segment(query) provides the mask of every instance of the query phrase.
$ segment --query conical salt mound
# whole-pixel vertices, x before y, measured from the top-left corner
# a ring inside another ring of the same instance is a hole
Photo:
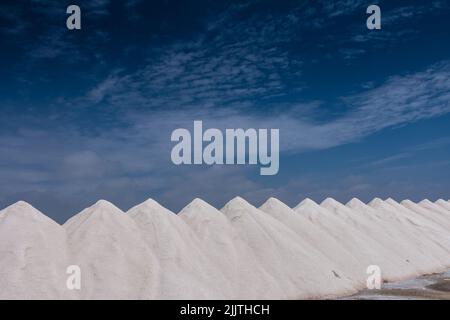
[[[351,208],[357,207],[360,206],[365,206],[366,204],[357,198],[353,198],[345,205]]]
[[[363,279],[367,278],[366,270],[371,265],[383,265],[385,272],[383,273],[385,280],[396,280],[399,274],[395,274],[397,270],[392,262],[386,260],[383,255],[386,251],[382,246],[362,232],[349,218],[343,218],[328,209],[313,203],[308,203],[308,205],[297,206],[295,211],[311,221],[322,230],[332,236],[337,243],[346,248],[356,259],[359,263],[357,267],[359,271],[357,275]],[[331,199],[324,204],[330,203],[333,207],[337,203]]]
[[[330,284],[334,283],[339,286],[332,288],[336,294],[343,295],[347,295],[364,286],[364,282],[360,274],[360,270],[355,266],[359,266],[356,258],[342,246],[335,241],[328,233],[324,232],[304,217],[298,214],[282,202],[274,198],[269,198],[259,209],[267,213],[295,232],[302,240],[302,242],[311,246],[322,254],[323,258],[322,266],[327,267],[329,271],[324,274],[329,275],[334,275],[333,271],[341,276],[342,283],[336,283],[330,280]]]
[[[423,217],[432,221],[444,228],[445,230],[449,230],[450,228],[450,222],[444,214],[443,216],[440,212],[435,212],[426,207],[420,205],[409,200],[405,200],[400,203],[406,208],[415,212]]]
[[[199,199],[195,199],[179,213],[179,216],[189,224],[189,225],[200,238],[205,247],[211,262],[220,268],[227,281],[226,285],[216,283],[221,279],[216,276],[211,279],[211,286],[218,286],[224,289],[233,289],[233,299],[275,299],[283,296],[283,288],[278,284],[277,280],[269,275],[258,262],[255,254],[249,246],[241,239],[224,214],[204,201]]]
[[[59,225],[25,202],[21,201],[8,207],[0,212],[0,299],[66,299],[66,269],[68,265],[66,254],[66,239],[65,230]]]
[[[447,209],[443,208],[440,206],[426,199],[422,201],[418,204],[418,205],[433,212],[441,215],[441,217],[442,217],[450,222],[450,215]]]
[[[344,206],[343,204],[339,202],[334,199],[329,197],[330,198],[326,198],[321,204],[321,206],[336,207]]]
[[[398,212],[404,216],[405,220],[408,224],[409,228],[413,230],[415,234],[414,237],[419,239],[424,237],[432,241],[432,244],[426,245],[429,246],[427,252],[431,252],[431,250],[435,250],[434,254],[444,266],[450,265],[450,238],[448,235],[448,231],[439,224],[433,221],[433,220],[414,211],[409,209],[392,199],[387,199],[385,202],[395,208]]]
[[[435,202],[435,204],[436,204],[442,207],[448,211],[450,212],[450,202],[448,202],[442,199],[440,199]]]
[[[385,201],[385,205],[386,204],[390,206],[386,207],[389,210],[392,206],[396,210],[395,212],[399,213],[409,224],[418,227],[423,227],[432,229],[436,228],[440,229],[441,227],[427,217],[425,217],[410,209],[404,206],[391,198],[390,198]]]
[[[409,210],[392,199],[385,200],[372,204],[373,208],[383,215],[388,223],[395,228],[396,234],[406,237],[407,241],[411,250],[415,250],[422,261],[420,271],[422,274],[431,273],[436,273],[442,271],[447,260],[447,254],[445,249],[440,243],[438,233],[433,234],[439,230],[433,228],[433,223],[419,215]],[[412,260],[408,259],[409,263]]]
[[[209,299],[213,297],[219,299],[224,298],[218,286],[214,286],[210,279],[213,275],[217,275],[219,271],[211,264],[198,238],[182,218],[162,206],[154,200],[150,199],[143,203],[130,209],[127,213],[136,223],[142,233],[144,240],[156,255],[161,264],[160,289],[157,299]]]
[[[341,283],[347,281],[341,279],[342,275],[337,273],[327,276],[328,269],[322,265],[324,261],[320,253],[306,243],[290,229],[272,217],[251,205],[241,198],[235,198],[225,205],[221,211],[225,214],[231,223],[238,231],[241,237],[254,252],[261,266],[272,276],[277,279],[285,291],[285,298],[313,298],[324,297],[330,294],[330,286],[337,287],[333,281]]]
[[[320,204],[306,198],[293,210],[277,199],[271,197],[258,209],[240,197],[230,201],[219,211],[201,199],[195,199],[177,215],[150,199],[132,208],[126,214],[109,202],[102,200],[73,217],[61,226],[25,202],[19,202],[0,211],[0,299],[279,299],[328,298],[350,294],[366,285],[368,266],[380,266],[383,281],[394,281],[424,274],[444,272],[450,265],[450,204],[445,200],[413,202],[406,199],[400,203],[390,198],[385,200],[375,198],[368,205],[355,198],[344,205],[329,197]],[[81,272],[81,290],[70,290],[69,280],[77,276],[77,266]]]
[[[70,232],[77,229],[79,227],[84,224],[88,224],[91,220],[96,221],[101,220],[107,223],[112,222],[115,220],[120,220],[120,216],[125,215],[122,211],[111,203],[107,201],[103,200],[99,200],[92,206],[84,210],[71,218],[64,223],[64,228]]]
[[[305,199],[298,204],[295,208],[292,209],[295,210],[303,206],[312,206],[319,205],[316,202],[308,198]]]
[[[432,247],[436,246],[422,234],[418,234],[416,226],[422,222],[411,214],[405,214],[405,209],[391,198],[385,201],[380,199],[371,203],[377,208],[362,204],[356,205],[352,205],[352,209],[359,213],[365,213],[365,216],[376,218],[377,219],[370,222],[378,227],[370,228],[374,230],[378,229],[378,235],[384,239],[379,241],[393,250],[400,261],[396,263],[399,265],[406,263],[408,267],[400,268],[406,276],[409,269],[411,277],[426,273],[433,272],[439,269],[442,265],[437,254],[437,257],[424,249],[424,242]]]
[[[146,244],[140,231],[137,227],[132,218],[128,216],[119,209],[107,201],[99,201],[94,205],[84,210],[64,224],[67,231],[71,255],[71,264],[80,266],[83,277],[82,287],[79,293],[81,299],[147,299],[156,298],[159,291],[160,268],[156,256]]]
[[[420,269],[409,262],[417,254],[408,250],[409,248],[404,239],[398,236],[397,232],[388,224],[380,221],[376,215],[372,213],[361,214],[360,212],[368,207],[364,204],[359,203],[359,210],[355,210],[344,205],[332,199],[327,199],[320,205],[327,209],[340,219],[347,227],[351,227],[363,233],[366,237],[367,245],[373,250],[372,257],[378,261],[375,264],[382,268],[385,278],[391,280],[399,280],[420,275]]]

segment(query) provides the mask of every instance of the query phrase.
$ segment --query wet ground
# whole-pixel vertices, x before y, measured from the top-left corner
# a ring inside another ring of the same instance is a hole
[[[380,290],[364,290],[357,294],[343,299],[360,300],[432,300],[436,299],[443,300],[450,300],[450,270],[445,273],[423,276],[416,279],[403,281],[395,283],[385,283]]]

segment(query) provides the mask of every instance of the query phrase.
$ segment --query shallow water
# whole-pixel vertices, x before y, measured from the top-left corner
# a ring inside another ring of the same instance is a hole
[[[385,283],[380,290],[364,290],[353,296],[342,298],[346,300],[433,300],[437,299],[450,300],[450,269],[447,272],[440,274],[427,275],[414,279],[391,283]]]

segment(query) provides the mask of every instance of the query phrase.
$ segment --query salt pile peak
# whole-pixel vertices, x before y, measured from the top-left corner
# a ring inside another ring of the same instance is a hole
[[[261,265],[275,278],[279,280],[287,298],[316,297],[322,297],[331,296],[330,287],[336,288],[348,286],[350,281],[338,273],[337,269],[334,274],[326,265],[330,263],[321,253],[299,237],[296,233],[283,224],[266,213],[256,208],[238,196],[226,204],[221,211],[226,215],[244,240],[256,253]],[[309,274],[307,278],[301,275],[305,273]],[[291,261],[287,265],[285,261]]]
[[[450,212],[450,202],[448,202],[442,199],[440,199],[436,201],[436,204],[439,205],[444,208]]]
[[[211,276],[222,277],[221,273],[210,261],[198,237],[182,218],[153,200],[150,199],[130,209],[127,213],[136,223],[142,233],[143,240],[152,250],[160,263],[162,272],[160,276],[160,289],[157,295],[157,299],[205,299],[213,297],[220,299],[224,297],[218,287],[211,285]]]
[[[304,216],[308,218],[311,222],[315,222],[318,217],[322,215],[326,215],[330,214],[328,211],[320,207],[319,204],[312,200],[308,198],[302,200],[298,205],[293,208],[294,211],[301,214],[305,213]]]
[[[228,284],[236,280],[237,275],[236,271],[237,255],[234,245],[234,240],[235,236],[231,227],[226,218],[222,213],[202,199],[196,198],[179,212],[179,217],[188,224],[199,238],[202,244],[204,249],[209,255],[211,263],[216,265],[223,270],[224,277],[219,277],[216,281],[228,280]],[[230,291],[237,288],[232,288],[226,285]]]
[[[400,271],[396,272],[395,264],[384,257],[390,251],[381,246],[378,242],[371,238],[349,219],[338,214],[334,209],[344,206],[336,201],[330,199],[324,202],[320,206],[309,201],[307,205],[297,206],[295,211],[302,215],[306,216],[318,226],[328,233],[334,238],[336,242],[340,243],[350,251],[360,263],[358,267],[360,277],[366,277],[365,273],[368,266],[373,265],[383,265],[384,273],[387,279],[397,279],[400,275]],[[329,204],[332,210],[324,207],[324,205]],[[393,256],[390,252],[387,256]]]
[[[65,273],[67,265],[67,251],[65,230],[55,222],[27,203],[20,201],[0,211],[0,299],[66,299]]]
[[[420,225],[424,225],[419,218],[415,219],[413,215],[406,213],[404,208],[392,199],[385,200],[377,199],[371,203],[380,208],[375,210],[372,206],[364,205],[354,206],[353,209],[358,212],[367,212],[367,216],[376,216],[378,221],[374,222],[379,228],[380,241],[385,247],[390,248],[396,253],[395,259],[401,259],[395,263],[399,266],[406,263],[407,265],[400,269],[404,270],[405,276],[410,277],[417,276],[431,269],[438,270],[441,263],[433,256],[428,251],[423,249],[423,244],[424,240],[430,247],[436,247],[428,239],[420,238],[424,235],[416,235],[415,228]],[[410,222],[411,218],[415,222]]]
[[[133,207],[127,211],[127,215],[128,214],[132,216],[138,217],[140,212],[145,216],[152,214],[159,215],[164,214],[168,214],[170,215],[174,214],[173,212],[164,207],[156,201],[155,200],[150,198],[143,202]]]
[[[356,198],[352,198],[350,201],[345,204],[345,206],[353,210],[359,214],[361,214],[365,215],[371,220],[373,220],[380,221],[381,217],[378,215],[376,210],[372,208],[368,205],[360,200]]]
[[[389,223],[384,222],[379,219],[375,220],[370,218],[371,214],[360,214],[360,212],[346,206],[332,199],[327,199],[320,205],[332,212],[344,222],[348,227],[352,227],[361,232],[366,238],[367,244],[373,251],[372,257],[376,259],[378,265],[382,268],[387,279],[395,279],[399,280],[402,278],[412,277],[420,274],[419,270],[406,261],[417,255],[410,249],[404,238],[399,237],[398,233],[389,226]],[[366,205],[359,205],[360,210],[368,212]],[[391,245],[395,242],[395,246]],[[402,272],[397,271],[402,269]]]
[[[270,198],[258,209],[238,196],[226,204],[220,211],[200,199],[195,199],[177,215],[150,199],[130,209],[126,214],[111,203],[102,200],[79,213],[61,226],[25,202],[19,202],[0,211],[0,298],[9,299],[258,299],[329,298],[351,293],[363,287],[367,279],[367,266],[380,265],[383,280],[391,281],[424,274],[439,272],[450,266],[450,212],[447,201],[422,201],[418,204],[407,200],[399,203],[392,199],[383,200],[376,198],[367,205],[355,198],[344,205],[329,197],[319,205],[307,198],[292,210],[276,198]],[[81,290],[69,291],[66,286],[67,266],[80,266],[82,273]]]
[[[418,205],[422,207],[432,211],[440,214],[445,217],[447,217],[449,213],[448,210],[447,210],[436,204],[432,202],[427,199],[425,199],[418,203]]]
[[[205,232],[211,231],[206,228],[202,228],[207,224],[213,224],[217,227],[221,228],[226,222],[226,217],[218,210],[202,199],[196,198],[190,203],[180,211],[179,215],[183,220],[187,221],[196,232],[199,236],[205,236]]]
[[[346,203],[346,206],[352,207],[365,206],[366,204],[364,202],[357,198],[352,198],[351,200]]]
[[[205,246],[211,261],[220,267],[227,281],[227,285],[218,286],[224,289],[228,288],[234,291],[233,297],[240,299],[263,299],[284,297],[282,289],[277,280],[267,273],[256,258],[255,252],[248,245],[245,241],[241,239],[237,231],[224,214],[201,199],[195,199],[180,212],[179,216],[189,224],[200,238]],[[211,283],[217,283],[217,279],[213,279]]]
[[[362,278],[358,275],[360,271],[356,268],[358,261],[342,246],[333,239],[328,233],[324,232],[305,217],[297,213],[281,201],[275,198],[269,198],[259,209],[269,214],[276,219],[292,230],[302,239],[303,243],[307,244],[313,247],[321,253],[323,259],[329,263],[323,263],[324,267],[328,267],[329,271],[324,273],[324,275],[332,275],[333,271],[337,273],[345,274],[349,281],[351,281],[351,288],[347,287],[345,281],[337,287],[333,288],[334,292],[344,294],[349,294],[355,289],[363,286]]]
[[[56,226],[61,226],[28,203],[24,201],[19,201],[15,203],[0,211],[0,219],[23,219],[28,221],[32,221],[37,223],[41,222],[43,223],[52,224]]]
[[[403,206],[415,212],[420,215],[429,219],[442,226],[447,230],[449,230],[450,228],[450,222],[445,215],[443,215],[438,212],[434,212],[433,210],[429,210],[427,207],[421,206],[420,205],[409,200],[403,200],[401,203]]]
[[[393,199],[389,198],[384,202],[389,205],[394,209],[393,211],[397,214],[404,217],[405,220],[414,225],[426,228],[436,228],[436,227],[440,228],[438,225],[428,218],[418,214],[414,211],[404,206]]]
[[[113,221],[120,221],[121,217],[125,213],[113,204],[105,200],[99,200],[93,205],[85,209],[65,222],[63,226],[69,233],[75,230],[88,221],[89,224],[91,219],[98,222],[102,221],[108,224]]]
[[[147,299],[156,298],[159,291],[160,265],[155,255],[142,239],[142,235],[132,218],[109,202],[102,200],[84,210],[66,222],[64,226],[68,232],[71,260],[71,264],[79,266],[83,272],[84,285],[80,291],[81,298],[86,299]]]
[[[396,202],[392,198],[385,201],[381,201],[378,205],[377,211],[387,216],[396,233],[407,238],[407,242],[411,250],[416,250],[419,258],[421,258],[422,264],[415,264],[422,267],[418,271],[423,273],[423,269],[430,270],[434,273],[442,271],[447,259],[447,255],[446,251],[442,246],[439,236],[439,232],[427,218],[410,211]],[[408,259],[409,262],[413,261]]]
[[[306,198],[300,202],[295,208],[294,206],[294,210],[295,210],[302,206],[306,206],[310,205],[312,206],[319,205],[316,202],[309,198]]]
[[[395,213],[402,213],[408,221],[410,221],[414,228],[421,232],[421,236],[425,236],[431,239],[439,245],[439,246],[450,250],[450,239],[447,235],[449,231],[443,225],[433,220],[432,215],[433,213],[427,213],[427,211],[414,204],[423,214],[421,214],[415,211],[410,209],[403,205],[393,200],[389,200],[385,201],[390,204],[396,209]],[[444,222],[450,220],[443,217],[442,219]]]

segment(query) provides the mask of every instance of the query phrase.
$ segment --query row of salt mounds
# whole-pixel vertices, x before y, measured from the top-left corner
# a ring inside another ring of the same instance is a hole
[[[7,299],[258,299],[321,298],[350,294],[363,287],[367,278],[366,269],[368,265],[375,264],[381,266],[384,279],[390,281],[421,274],[438,272],[450,266],[450,202],[442,200],[432,202],[425,200],[417,204],[406,199],[400,204],[391,199],[384,201],[375,198],[368,206],[354,198],[345,206],[331,199],[325,200],[320,206],[309,199],[305,200],[293,210],[272,197],[259,210],[239,197],[228,203],[221,212],[197,198],[177,215],[150,200],[129,210],[128,215],[106,201],[100,201],[72,218],[62,227],[26,203],[20,202],[0,211],[0,298]],[[67,265],[79,265],[82,269],[82,291],[70,291],[66,289]]]
[[[436,200],[436,204],[447,210],[450,210],[450,201],[448,201],[448,202],[441,199],[437,201]]]
[[[155,253],[161,265],[161,285],[158,296],[159,299],[230,299],[234,297],[234,292],[230,287],[233,283],[232,278],[226,277],[227,268],[220,270],[221,262],[212,258],[213,251],[204,251],[203,244],[188,225],[178,216],[160,205],[155,201],[150,199],[128,211],[128,215],[132,217],[141,230],[146,243]],[[195,214],[199,213],[200,209],[196,207]]]
[[[399,232],[410,232],[412,237],[417,239],[417,243],[416,248],[422,252],[432,256],[435,262],[437,260],[441,263],[432,263],[426,271],[426,273],[435,273],[443,271],[446,267],[450,265],[450,247],[449,228],[446,229],[429,219],[427,215],[423,216],[403,206],[392,199],[389,199],[383,202],[377,198],[370,203],[374,208],[378,208],[377,211],[389,211],[391,217],[396,217],[396,220],[403,221],[402,228],[399,228]],[[406,202],[410,202],[408,199]]]
[[[155,255],[148,247],[143,240],[139,229],[130,217],[109,202],[101,200],[70,219],[63,225],[67,232],[70,250],[71,264],[80,266],[82,273],[82,287],[79,293],[79,298],[86,299],[156,299],[159,288],[160,270],[158,261]]]
[[[196,199],[180,211],[179,216],[188,224],[199,237],[203,244],[211,260],[221,266],[224,275],[231,285],[235,299],[265,299],[286,298],[282,284],[260,264],[254,251],[239,237],[238,233],[224,214],[201,199]]]
[[[342,270],[344,275],[351,280],[355,289],[363,288],[365,285],[365,278],[364,267],[356,257],[327,232],[317,226],[303,215],[299,214],[282,202],[274,198],[269,198],[259,209],[266,212],[289,228],[293,230],[298,236],[302,237],[302,241],[313,246],[332,261]],[[312,201],[308,199],[307,201]]]
[[[359,271],[357,275],[367,278],[366,270],[369,265],[376,265],[380,267],[383,273],[383,278],[388,281],[395,281],[409,277],[413,277],[417,275],[414,269],[408,265],[406,261],[400,261],[396,251],[392,250],[391,245],[387,244],[383,245],[378,239],[372,238],[379,232],[379,228],[374,229],[370,234],[366,234],[365,224],[357,220],[352,220],[352,214],[351,210],[345,210],[344,206],[332,199],[326,199],[321,206],[310,200],[303,201],[295,209],[299,214],[309,218],[315,224],[321,227],[328,233],[334,237],[336,242],[340,243],[352,253],[361,264],[358,268]],[[340,214],[339,211],[345,211]],[[372,228],[377,225],[371,225]]]
[[[67,250],[66,245],[65,231],[62,227],[25,202],[19,202],[0,211],[0,299],[64,299],[67,292],[66,285]]]
[[[400,278],[409,278],[416,277],[425,273],[441,271],[443,267],[439,258],[443,253],[435,245],[421,234],[417,235],[413,227],[408,220],[404,219],[397,208],[397,214],[392,214],[390,210],[392,206],[380,199],[374,199],[368,206],[355,198],[346,205],[354,212],[347,212],[352,219],[360,221],[361,229],[384,246],[391,249],[395,254],[394,260],[397,266],[403,266],[404,271]],[[430,249],[424,251],[424,246]]]
[[[287,299],[304,298],[319,298],[330,297],[353,291],[352,280],[346,277],[336,264],[306,242],[292,230],[267,214],[251,205],[241,198],[237,197],[226,204],[222,211],[238,231],[241,237],[253,250],[259,262],[281,285]]]
[[[391,210],[395,213],[402,213],[414,224],[416,232],[421,234],[421,235],[429,238],[437,246],[441,248],[442,252],[446,253],[439,256],[440,259],[445,266],[450,265],[450,232],[449,234],[450,226],[450,212],[443,212],[443,215],[437,212],[430,210],[425,207],[423,202],[420,204],[416,204],[409,200],[401,201],[401,205],[394,202],[390,202],[398,209],[404,209],[402,210]]]
[[[441,214],[428,209],[422,205],[418,204],[415,203],[409,200],[405,200],[401,202],[402,206],[417,214],[423,218],[427,219],[432,222],[436,224],[441,225],[445,230],[449,230],[450,228],[450,222],[448,218]]]
[[[383,215],[383,210],[375,210],[370,206],[383,200],[375,198],[368,206],[355,199],[346,205],[354,211],[352,217],[366,222],[364,229],[367,234],[371,234],[372,237],[386,247],[392,249],[395,253],[398,265],[406,264],[405,269],[405,273],[402,278],[412,278],[429,272],[433,272],[443,270],[439,256],[443,253],[430,241],[421,235],[417,236],[411,224],[406,219],[401,219],[401,214],[398,212],[398,220],[392,220],[390,216]],[[423,250],[427,244],[430,251]],[[406,270],[410,270],[410,274],[407,274]]]

